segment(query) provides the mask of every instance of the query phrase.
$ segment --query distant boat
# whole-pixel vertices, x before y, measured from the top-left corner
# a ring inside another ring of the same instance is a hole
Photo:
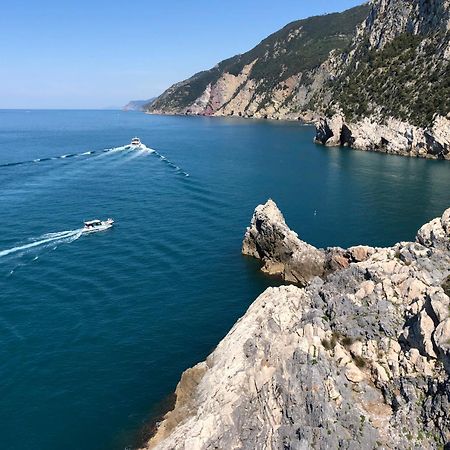
[[[130,145],[133,147],[137,147],[141,146],[141,142],[139,138],[138,137],[134,137],[131,141]]]
[[[106,219],[108,220],[102,221],[97,219],[89,221],[84,221],[84,226],[82,230],[82,233],[91,233],[95,232],[104,231],[112,227],[114,223],[114,220],[110,218]]]

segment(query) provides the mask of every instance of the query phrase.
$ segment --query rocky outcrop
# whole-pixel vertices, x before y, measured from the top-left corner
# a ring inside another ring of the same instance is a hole
[[[334,247],[323,249],[319,249],[299,239],[298,235],[288,227],[282,214],[273,200],[269,199],[264,205],[257,205],[243,241],[242,254],[262,260],[263,264],[261,269],[265,274],[280,276],[284,281],[305,285],[316,276],[322,277],[330,273],[347,267],[353,262],[361,262],[370,257],[377,250],[367,246],[358,246],[345,249]]]
[[[316,276],[324,275],[326,262],[325,253],[299,239],[298,235],[289,229],[281,212],[273,201],[269,200],[266,204],[257,207],[253,215],[250,226],[247,230],[243,243],[242,253],[262,260],[264,264],[262,271],[271,275],[280,275],[284,280],[305,285],[309,281]]]
[[[329,146],[345,146],[367,151],[375,151],[398,155],[450,160],[450,114],[446,117],[436,116],[431,128],[422,128],[391,118],[380,124],[367,118],[357,123],[347,123],[343,115],[337,114],[330,119],[321,118],[316,125],[316,133],[315,142]]]
[[[253,304],[206,360],[184,374],[177,391],[182,392],[173,411],[169,413],[146,448],[169,449],[245,449],[414,448],[437,449],[449,445],[450,439],[450,340],[450,300],[445,290],[450,272],[450,208],[440,217],[423,226],[419,231],[415,242],[403,242],[389,248],[374,249],[370,256],[360,249],[353,251],[355,258],[365,260],[353,263],[323,278],[315,277],[303,289],[292,285],[268,289]],[[282,254],[290,242],[294,252],[303,248],[297,237],[289,233],[282,217],[270,203],[258,209],[258,215],[265,214],[273,217],[274,226],[264,232],[276,254]],[[259,256],[258,238],[246,236],[248,252]]]

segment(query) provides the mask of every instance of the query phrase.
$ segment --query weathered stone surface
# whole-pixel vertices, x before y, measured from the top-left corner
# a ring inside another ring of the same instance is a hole
[[[375,249],[370,257],[361,262],[351,262],[347,267],[328,275],[325,279],[313,278],[306,287],[285,286],[267,289],[250,307],[206,361],[184,375],[177,389],[180,393],[174,411],[168,414],[146,448],[169,449],[290,449],[441,448],[450,443],[450,372],[449,355],[450,321],[449,300],[441,285],[450,273],[450,249],[443,238],[425,240],[427,247],[417,243],[400,243],[391,248]],[[429,227],[434,228],[440,223],[448,239],[450,231],[447,222],[450,209]],[[285,220],[270,203],[265,210],[281,225]],[[286,240],[286,229],[278,237],[285,245],[289,242],[297,249],[298,237]],[[259,254],[260,250],[252,237],[246,244],[249,253]],[[407,264],[399,257],[404,249],[410,259]],[[414,328],[414,339],[409,335]]]
[[[434,339],[437,345],[442,351],[446,352],[450,352],[450,318],[447,318],[438,325],[434,334]]]
[[[301,284],[305,284],[314,277],[323,275],[325,270],[325,256],[324,252],[300,240],[295,232],[289,229],[282,214],[272,199],[265,204],[257,207],[253,215],[250,226],[247,230],[243,243],[242,250],[243,254],[261,259],[264,263],[263,271],[273,275],[281,275],[284,280]]]
[[[316,133],[315,142],[330,146],[345,146],[367,151],[377,151],[386,153],[406,156],[445,159],[450,160],[450,121],[447,117],[437,116],[431,128],[427,129],[418,127],[394,118],[380,121],[376,118],[368,117],[356,122],[348,123],[340,113],[330,118],[321,118],[316,124]]]
[[[304,285],[316,276],[321,276],[347,267],[353,262],[360,262],[369,258],[377,250],[367,246],[357,246],[346,249],[331,247],[324,250],[316,248],[299,239],[298,234],[289,229],[281,212],[273,200],[268,200],[265,205],[260,205],[255,209],[250,226],[247,230],[243,241],[242,254],[262,260],[264,264],[261,270],[267,274],[281,276],[284,280]]]

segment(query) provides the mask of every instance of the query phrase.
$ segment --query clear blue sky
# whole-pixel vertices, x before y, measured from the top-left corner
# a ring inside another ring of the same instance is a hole
[[[311,1],[287,0],[167,0],[163,1],[141,0],[83,0],[71,1],[41,0],[3,1],[0,16],[0,108],[88,108],[121,106],[131,99],[145,99],[156,95],[175,82],[185,78],[200,70],[210,68],[222,59],[247,51],[268,35],[294,20],[328,12],[343,10],[361,3],[362,0]]]

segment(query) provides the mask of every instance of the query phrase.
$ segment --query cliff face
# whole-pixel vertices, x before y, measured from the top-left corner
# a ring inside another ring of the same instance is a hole
[[[366,4],[339,14],[332,14],[293,22],[264,40],[257,46],[248,52],[221,62],[210,70],[198,73],[189,79],[174,85],[161,95],[147,110],[152,113],[177,114],[199,114],[203,115],[259,117],[297,117],[307,111],[309,102],[316,90],[333,75],[335,63],[329,57],[331,51],[339,53],[351,43],[356,27],[366,16],[370,8]]]
[[[440,217],[423,226],[418,232],[416,242],[402,242],[390,248],[371,249],[360,262],[349,262],[346,267],[323,278],[315,277],[303,288],[292,286],[270,288],[255,301],[206,361],[185,372],[177,388],[177,402],[174,410],[168,413],[147,448],[168,449],[220,449],[397,448],[441,448],[450,442],[450,297],[450,208]],[[244,249],[274,260],[291,261],[284,250],[288,241],[293,243],[292,254],[298,251],[307,252],[308,248],[299,245],[297,236],[287,228],[275,204],[271,202],[258,208],[244,242]],[[261,232],[248,237],[258,222]],[[317,249],[310,248],[314,260]],[[272,230],[282,230],[280,235],[273,234]],[[266,252],[274,248],[273,255]]]
[[[365,150],[372,150],[411,156],[450,159],[450,17],[450,0],[372,0],[372,2],[341,13],[312,18],[292,23],[263,41],[251,51],[234,57],[171,87],[146,109],[149,113],[229,116],[318,121],[316,142],[328,145],[344,145]]]
[[[374,150],[388,153],[444,159],[450,159],[450,2],[446,0],[421,0],[405,1],[378,0],[373,2],[371,12],[366,20],[360,27],[348,53],[342,59],[336,79],[314,97],[328,117],[322,119],[317,125],[316,141],[329,145],[344,145],[364,150]],[[325,105],[323,100],[326,96],[331,100]]]

